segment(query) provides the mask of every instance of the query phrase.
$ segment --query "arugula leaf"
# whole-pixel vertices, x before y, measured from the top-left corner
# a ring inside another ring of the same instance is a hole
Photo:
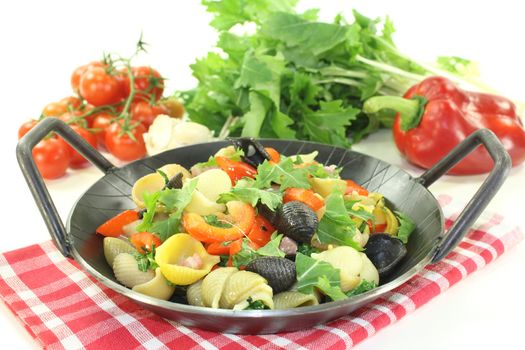
[[[138,269],[143,272],[145,272],[149,269],[154,270],[158,267],[158,265],[155,260],[155,247],[154,245],[151,251],[146,253],[147,254],[134,253],[134,256],[136,260],[138,265]]]
[[[405,245],[408,241],[409,237],[413,231],[414,231],[416,226],[412,219],[407,215],[401,212],[397,211],[395,211],[395,213],[400,224],[399,229],[397,234],[397,238],[399,238]]]
[[[330,282],[326,276],[319,276],[317,282],[316,287],[324,294],[331,298],[333,301],[342,300],[347,298],[346,294],[342,292],[340,286],[331,286]]]
[[[271,237],[270,241],[264,246],[260,248],[256,251],[258,255],[264,256],[268,256],[285,257],[286,254],[279,248],[281,241],[283,237],[283,234],[279,234],[276,232],[274,232]]]
[[[261,128],[266,117],[269,109],[270,105],[267,98],[256,92],[250,92],[249,97],[250,105],[251,105],[250,109],[242,118],[244,125],[241,135],[243,137],[258,137],[260,133]]]
[[[326,211],[319,223],[317,231],[317,235],[320,242],[326,244],[331,244],[351,246],[357,250],[362,250],[358,243],[353,240],[353,238],[357,231],[356,225],[348,214],[343,197],[342,192],[336,190],[327,197],[325,201]]]
[[[145,225],[144,230],[157,233],[162,241],[164,241],[179,230],[182,214],[184,209],[191,201],[193,192],[197,186],[198,179],[191,179],[180,189],[165,189],[158,192],[158,202],[165,206],[166,209],[172,211],[172,212],[166,220],[152,222],[146,227]],[[137,228],[141,230],[144,228]]]
[[[146,210],[143,216],[142,222],[137,226],[137,230],[142,232],[149,231],[153,221],[156,210],[157,202],[159,197],[161,193],[159,192],[155,192],[151,194],[144,192],[143,195],[143,201],[145,205]]]
[[[335,268],[330,264],[321,260],[317,260],[302,254],[298,253],[295,260],[297,276],[297,288],[299,292],[309,294],[313,293],[314,288],[318,286],[319,278],[325,278],[328,280],[328,284],[333,287],[340,287],[340,270]],[[320,282],[325,284],[325,281]]]
[[[203,217],[206,223],[213,226],[223,228],[231,228],[232,226],[230,223],[219,220],[216,215],[208,215]]]
[[[169,179],[166,173],[159,169],[158,168],[156,172],[160,174],[163,178],[166,185],[168,184],[169,180]]]
[[[357,209],[357,210],[353,209],[354,204],[360,201],[358,200],[350,200],[344,202],[347,211],[350,216],[355,217],[361,219],[366,222],[366,221],[371,220],[372,222],[375,221],[375,216],[371,213],[367,211],[362,208]]]
[[[259,200],[269,208],[274,211],[282,202],[282,194],[277,192],[255,188],[233,188],[230,192],[221,194],[218,199],[216,203],[226,203],[233,200],[237,200],[242,201],[251,205],[255,207]]]
[[[308,173],[306,169],[299,168],[295,168],[292,159],[281,155],[281,161],[277,164],[270,164],[267,160],[258,166],[255,184],[257,188],[269,188],[273,182],[281,185],[280,187],[281,191],[289,187],[302,188],[310,188],[311,186],[308,180]]]
[[[346,129],[357,116],[360,111],[352,107],[343,107],[341,99],[328,102],[320,102],[320,109],[314,112],[310,111],[304,115],[304,126],[306,134],[308,134],[310,140],[345,147],[349,147],[349,142],[346,135]]]
[[[285,253],[279,249],[280,242],[283,236],[282,234],[273,234],[271,239],[266,245],[262,247],[255,251],[249,244],[249,240],[246,238],[243,239],[240,251],[232,256],[232,260],[233,266],[238,267],[247,265],[252,261],[263,256],[271,256],[284,257]]]
[[[377,284],[373,281],[362,280],[360,284],[358,286],[351,290],[346,293],[347,296],[352,296],[360,294],[373,289],[377,287]]]

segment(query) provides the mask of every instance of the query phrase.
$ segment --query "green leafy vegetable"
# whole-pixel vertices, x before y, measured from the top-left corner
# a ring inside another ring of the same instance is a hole
[[[269,307],[260,300],[256,300],[254,301],[250,296],[247,300],[247,301],[249,305],[243,310],[257,310],[270,309]]]
[[[373,281],[362,280],[360,284],[358,286],[351,290],[346,293],[347,296],[352,296],[360,294],[373,289],[377,287],[377,284]]]
[[[398,238],[405,244],[407,243],[410,235],[414,230],[416,226],[412,219],[410,217],[403,213],[398,211],[394,211],[400,224],[399,229],[397,234],[397,238]]]
[[[158,265],[155,260],[155,246],[153,246],[151,251],[146,253],[147,254],[134,253],[134,256],[137,262],[138,268],[140,271],[145,272],[149,269],[154,270],[158,267]]]
[[[307,256],[310,257],[312,253],[319,253],[320,251],[320,249],[316,248],[309,244],[305,243],[300,243],[299,245],[298,243],[297,253],[299,253]]]
[[[213,226],[223,228],[231,228],[232,226],[230,223],[219,220],[217,216],[215,215],[208,215],[203,217],[206,223]]]
[[[375,216],[371,213],[367,211],[362,208],[357,209],[357,210],[353,209],[355,203],[359,202],[359,200],[352,200],[350,201],[345,201],[345,206],[347,211],[350,216],[355,217],[361,219],[365,221],[371,220],[372,222],[375,221]]]
[[[146,210],[143,216],[142,222],[137,226],[137,231],[142,232],[148,231],[152,224],[156,210],[157,202],[161,192],[155,192],[152,194],[145,192],[143,194],[143,201],[145,205]]]
[[[210,24],[220,32],[217,47],[222,53],[212,52],[192,65],[193,74],[199,83],[197,89],[177,93],[183,99],[191,120],[206,125],[218,134],[223,128],[232,136],[273,137],[307,139],[343,146],[357,142],[380,127],[392,125],[394,114],[383,111],[370,115],[360,113],[364,99],[377,95],[402,95],[412,85],[430,75],[440,75],[445,69],[452,78],[462,75],[472,76],[471,63],[458,57],[440,58],[436,67],[423,64],[399,52],[393,40],[394,27],[390,19],[371,19],[353,10],[354,21],[348,21],[340,14],[330,24],[317,20],[317,8],[300,13],[295,10],[296,0],[260,0],[256,1],[236,0],[202,0],[203,4],[214,17]],[[237,35],[230,31],[233,26],[251,24],[256,28],[252,34]]]
[[[282,202],[282,193],[255,187],[255,181],[251,179],[242,179],[237,182],[236,187],[233,187],[231,191],[220,195],[217,201],[219,203],[226,203],[233,200],[237,200],[245,202],[255,207],[259,201],[272,210],[275,210]]]
[[[297,290],[303,293],[312,294],[315,287],[319,287],[319,281],[324,285],[321,286],[328,290],[326,283],[331,287],[340,289],[340,271],[328,263],[323,261],[314,259],[305,255],[298,253],[295,260],[297,276]],[[337,292],[330,291],[335,295]]]
[[[326,244],[331,244],[351,246],[357,250],[362,250],[358,243],[353,240],[354,235],[357,233],[357,226],[348,214],[343,197],[342,191],[334,191],[325,200],[326,211],[319,223],[317,231],[317,235],[320,242]]]
[[[310,188],[311,186],[308,180],[308,173],[306,169],[300,168],[295,168],[292,159],[281,155],[281,161],[277,164],[270,164],[267,160],[257,167],[257,172],[258,172],[255,178],[255,186],[258,188],[267,188],[273,183],[281,184],[280,189],[283,190],[290,187],[299,188]]]
[[[237,267],[244,266],[248,265],[251,261],[264,256],[271,256],[284,257],[285,253],[278,248],[283,237],[283,234],[277,234],[273,233],[270,241],[264,246],[256,250],[249,246],[249,240],[246,238],[243,239],[240,251],[232,256],[232,260],[233,266]]]
[[[330,282],[326,276],[319,276],[318,279],[316,286],[321,292],[329,297],[334,301],[346,299],[347,295],[343,293],[340,287],[341,286],[331,286]]]

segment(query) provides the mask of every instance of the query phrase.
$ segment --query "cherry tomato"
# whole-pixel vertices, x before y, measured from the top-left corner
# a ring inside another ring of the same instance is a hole
[[[70,155],[70,168],[80,168],[85,166],[89,164],[87,159],[86,159],[72,147],[63,139],[59,137],[59,141],[63,143],[65,148],[67,149]],[[97,140],[96,135],[86,129],[81,127],[77,125],[70,125],[71,128],[92,146],[95,148],[97,147]]]
[[[80,94],[86,101],[95,106],[108,105],[115,104],[122,100],[122,93],[121,84],[115,76],[109,75],[103,67],[90,67],[81,77],[79,86]]]
[[[70,109],[76,110],[80,108],[82,103],[81,99],[79,97],[75,96],[69,96],[60,100],[59,103],[63,104],[69,109],[70,106],[72,108]]]
[[[150,67],[144,66],[137,67],[132,67],[131,72],[134,77],[134,84],[135,92],[134,101],[150,101],[152,96],[154,96],[154,101],[158,101],[162,95],[164,90],[164,80],[158,71]],[[125,95],[128,96],[130,92],[130,86],[129,77],[126,76],[124,85],[125,91]]]
[[[153,245],[156,248],[160,246],[162,242],[159,237],[152,233],[148,232],[138,232],[130,236],[130,240],[140,254],[145,254],[153,249]]]
[[[254,178],[257,173],[256,169],[250,165],[246,163],[240,161],[236,161],[229,159],[225,157],[217,156],[215,158],[219,167],[228,174],[231,180],[233,185],[240,179],[244,177]]]
[[[106,128],[110,126],[115,117],[112,115],[104,112],[100,112],[92,115],[94,120],[91,125],[91,129],[92,127],[96,136],[98,145],[104,147],[105,147],[105,140]]]
[[[38,121],[33,119],[26,122],[21,125],[18,131],[18,139],[22,138],[25,134],[31,130],[34,126],[38,124]]]
[[[132,119],[140,122],[148,129],[153,122],[156,117],[160,114],[164,114],[166,111],[162,108],[158,106],[152,106],[149,102],[145,101],[138,101],[133,103],[131,107],[130,112]]]
[[[94,61],[90,63],[79,67],[74,70],[71,77],[71,86],[74,92],[79,93],[79,88],[81,76],[90,68],[93,67],[103,67],[103,63],[99,61]]]
[[[42,114],[47,117],[57,117],[62,115],[68,112],[68,108],[66,104],[59,102],[52,102],[48,104],[47,104],[42,111]]]
[[[106,134],[105,137],[105,145],[109,152],[119,159],[126,161],[130,161],[138,159],[142,157],[146,154],[146,150],[143,135],[146,131],[146,128],[141,124],[136,125],[131,132],[136,140],[134,140],[126,133],[122,134],[122,120],[111,125],[105,129]]]
[[[70,162],[70,156],[68,151],[62,142],[55,138],[49,138],[41,141],[33,148],[32,153],[34,161],[39,171],[44,178],[49,179],[57,179],[65,174]]]

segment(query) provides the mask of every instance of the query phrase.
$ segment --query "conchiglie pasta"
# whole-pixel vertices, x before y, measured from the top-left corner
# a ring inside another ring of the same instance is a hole
[[[230,276],[234,273],[238,271],[235,267],[226,267],[217,269],[211,272],[203,279],[202,286],[202,300],[204,305],[208,307],[217,308],[219,307],[219,301],[221,297],[226,282]]]
[[[219,303],[221,308],[232,309],[243,309],[248,306],[247,299],[251,297],[253,301],[260,300],[271,309],[273,309],[273,293],[272,288],[268,285],[266,280],[261,276],[255,273],[247,271],[237,271],[228,278],[223,290]]]
[[[103,240],[103,245],[104,255],[106,260],[111,267],[113,264],[115,257],[121,253],[127,253],[132,254],[137,251],[131,244],[127,242],[122,239],[113,237],[105,237]]]
[[[205,306],[202,299],[202,285],[203,281],[202,279],[190,285],[187,289],[186,293],[187,299],[189,304],[195,306]]]
[[[369,282],[375,282],[376,285],[380,284],[379,283],[379,274],[376,268],[370,260],[364,253],[360,253],[363,264],[362,263],[362,268],[359,274],[362,280],[365,280]]]
[[[218,198],[221,193],[229,192],[232,187],[231,180],[227,173],[220,169],[211,169],[202,173],[196,177],[198,180],[196,187],[197,190],[202,193],[205,197],[211,201],[215,202]]]
[[[137,262],[134,256],[128,253],[121,253],[115,257],[113,264],[113,269],[115,276],[117,280],[128,288],[132,288],[136,286],[147,282],[151,280],[155,277],[155,273],[149,269],[145,272],[139,270],[138,267]]]
[[[143,208],[144,206],[143,197],[144,193],[153,193],[158,191],[165,187],[165,180],[162,175],[157,172],[143,176],[134,183],[131,194],[133,200],[139,208]],[[184,180],[191,177],[191,174],[185,168],[178,164],[168,164],[158,169],[166,174],[168,178],[175,176],[178,172],[182,173],[182,179]]]
[[[210,215],[214,214],[218,212],[224,212],[226,209],[226,205],[217,203],[209,199],[205,196],[198,190],[194,190],[190,203],[185,207],[185,211],[191,213],[195,213],[202,216]]]
[[[156,249],[156,253],[155,260],[159,266],[163,275],[172,283],[178,285],[188,285],[193,283],[200,279],[210,272],[211,268],[220,261],[220,257],[208,254],[201,242],[187,234],[183,233],[178,233],[167,239],[160,247]],[[185,266],[190,258],[201,266],[193,267]]]
[[[349,291],[357,286],[360,282],[359,274],[362,270],[363,262],[359,252],[353,248],[348,246],[341,246],[319,253],[315,253],[311,255],[312,258],[330,263],[334,267],[340,270],[340,278],[341,288],[343,292]]]
[[[168,300],[172,295],[175,290],[174,286],[168,284],[168,282],[161,272],[160,268],[155,268],[155,277],[149,281],[145,283],[134,286],[132,289],[137,292],[156,298],[164,300]]]
[[[316,296],[312,294],[306,294],[295,291],[287,291],[274,295],[273,300],[275,309],[286,309],[307,306],[311,306],[318,305],[319,302]]]
[[[327,197],[336,189],[344,193],[347,185],[345,180],[334,178],[318,178],[314,177],[309,179],[311,186],[313,191],[319,194],[323,197]]]

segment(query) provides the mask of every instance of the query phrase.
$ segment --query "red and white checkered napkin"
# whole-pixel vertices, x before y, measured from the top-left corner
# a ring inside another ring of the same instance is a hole
[[[482,217],[461,244],[441,262],[426,268],[414,278],[381,298],[349,315],[327,324],[303,331],[270,335],[236,335],[216,333],[183,326],[175,322],[166,320],[149,311],[143,309],[128,299],[103,286],[78,268],[74,261],[63,258],[51,242],[35,245],[0,255],[0,295],[5,303],[24,324],[29,332],[48,349],[67,349],[88,348],[92,349],[177,348],[189,349],[202,347],[207,349],[274,348],[285,347],[289,348],[346,349],[358,343],[413,311],[478,269],[488,264],[520,241],[524,237],[518,226],[509,226],[502,215],[490,215]],[[460,211],[448,196],[440,196],[440,202],[443,207],[449,225]]]

